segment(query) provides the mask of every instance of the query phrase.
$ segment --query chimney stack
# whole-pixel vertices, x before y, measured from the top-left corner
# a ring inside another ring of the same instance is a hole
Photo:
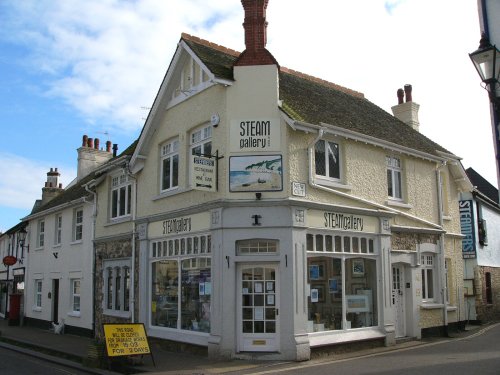
[[[404,85],[404,90],[400,88],[397,91],[398,105],[394,106],[391,108],[394,116],[415,130],[419,132],[419,127],[418,112],[420,105],[412,101],[412,86],[408,84]],[[403,97],[406,100],[403,103]]]
[[[271,65],[279,65],[273,56],[265,47],[267,43],[267,30],[266,11],[269,0],[241,0],[245,13],[245,17],[243,25],[245,32],[245,44],[246,48],[239,56],[234,64],[236,66]]]
[[[62,189],[62,185],[58,181],[60,174],[58,171],[58,168],[50,168],[50,170],[47,174],[47,180],[44,187],[42,189],[42,205],[50,201],[64,191],[64,189]]]
[[[78,154],[78,158],[77,181],[79,181],[97,168],[110,160],[114,156],[111,152],[111,141],[106,142],[106,150],[99,150],[99,138],[92,139],[85,135],[82,138],[82,146],[77,150]]]

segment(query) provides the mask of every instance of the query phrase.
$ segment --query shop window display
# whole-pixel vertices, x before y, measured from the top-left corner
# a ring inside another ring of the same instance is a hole
[[[307,263],[308,271],[308,281],[310,288],[310,295],[308,299],[308,313],[309,319],[307,328],[308,332],[351,329],[374,326],[378,326],[377,293],[376,260],[368,258],[357,258],[344,256],[340,257],[324,256],[310,256]],[[359,240],[348,242],[358,244]],[[360,249],[356,245],[355,249]],[[347,247],[343,247],[346,252]]]
[[[151,309],[152,325],[156,326],[202,332],[210,332],[210,326],[211,274],[210,264],[210,258],[189,258],[179,262],[175,260],[165,260],[152,263],[153,291],[153,297]]]

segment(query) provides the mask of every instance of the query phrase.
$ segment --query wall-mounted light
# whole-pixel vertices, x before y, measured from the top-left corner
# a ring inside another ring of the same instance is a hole
[[[26,243],[27,232],[24,226],[18,233],[18,244],[21,248],[26,249],[29,253],[29,243],[27,246]]]

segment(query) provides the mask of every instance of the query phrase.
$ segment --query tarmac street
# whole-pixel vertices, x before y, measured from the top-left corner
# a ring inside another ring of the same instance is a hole
[[[159,375],[188,374],[194,375],[225,374],[271,374],[275,373],[306,374],[344,374],[348,372],[332,372],[334,368],[347,370],[345,366],[352,370],[352,365],[365,363],[369,360],[374,362],[368,364],[372,374],[388,374],[388,369],[382,369],[389,361],[386,356],[395,355],[390,360],[401,361],[399,373],[411,374],[404,366],[409,364],[410,359],[402,359],[418,349],[419,356],[431,355],[426,362],[429,367],[419,367],[421,372],[431,375],[433,361],[444,360],[450,369],[455,362],[462,362],[467,359],[470,363],[484,357],[485,363],[491,363],[485,356],[492,350],[496,350],[497,372],[500,364],[500,344],[497,339],[500,334],[500,323],[481,326],[467,326],[465,331],[452,334],[453,337],[440,337],[404,342],[391,347],[382,347],[349,353],[329,355],[305,362],[279,362],[244,360],[213,361],[204,356],[188,353],[171,352],[163,349],[153,341],[150,345],[156,367],[151,356],[136,357],[134,368],[137,373],[145,372]],[[69,334],[57,335],[48,329],[22,326],[9,326],[7,320],[0,320],[0,347],[24,353],[42,360],[62,364],[84,372],[96,374],[116,374],[116,372],[83,366],[82,364],[89,354],[89,349],[94,343],[93,339]],[[471,340],[480,340],[480,345],[492,349],[486,351],[479,346],[470,348]],[[477,367],[466,374],[477,373]],[[484,369],[480,374],[489,374],[488,370]],[[378,365],[382,372],[374,372]],[[445,375],[446,369],[438,374]],[[406,351],[403,356],[400,351]],[[453,372],[458,375],[463,372]],[[442,355],[435,355],[441,351]],[[376,360],[368,358],[380,358]]]

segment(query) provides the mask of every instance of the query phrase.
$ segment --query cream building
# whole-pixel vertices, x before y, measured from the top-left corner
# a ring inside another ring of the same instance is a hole
[[[361,93],[281,67],[265,48],[267,1],[244,1],[246,51],[239,53],[189,35],[183,34],[126,170],[131,174],[136,201],[132,222],[126,228],[100,221],[103,240],[131,230],[138,242],[132,257],[132,244],[118,257],[129,263],[115,264],[117,268],[139,265],[136,321],[144,322],[149,336],[204,347],[212,357],[248,357],[266,359],[308,360],[312,350],[325,345],[372,340],[389,346],[404,337],[416,338],[464,320],[463,273],[458,205],[459,192],[472,189],[458,158],[418,132],[417,104],[413,103],[409,86],[394,109],[397,119],[368,101]],[[101,196],[112,191],[103,183]],[[101,214],[110,210],[101,205]]]

